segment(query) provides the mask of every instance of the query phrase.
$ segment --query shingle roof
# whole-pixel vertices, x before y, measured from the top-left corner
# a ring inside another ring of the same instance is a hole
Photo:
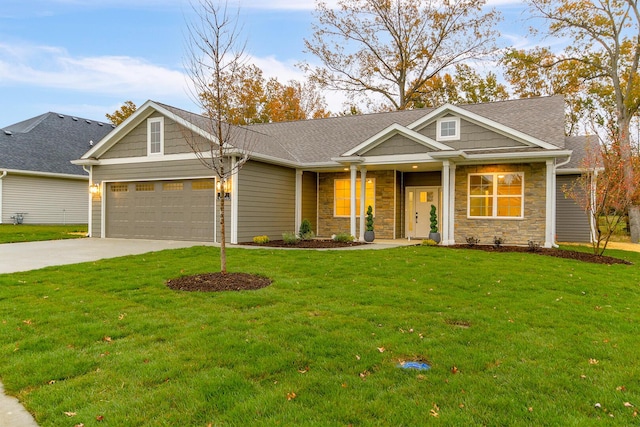
[[[364,141],[395,123],[406,126],[416,121],[435,110],[431,108],[351,116],[336,117],[311,120],[250,125],[245,128],[255,131],[257,141],[252,150],[257,153],[304,164],[322,163],[343,154]],[[479,104],[462,105],[458,107],[556,146],[560,149],[564,148],[564,100],[562,96],[531,98]],[[183,111],[184,118],[197,125],[197,116]]]
[[[573,151],[570,161],[565,165],[562,166],[558,169],[581,169],[585,167],[584,161],[589,154],[597,154],[598,146],[599,142],[597,136],[570,136],[565,139],[565,148]]]
[[[0,169],[8,169],[37,172],[79,175],[87,175],[81,166],[74,165],[69,162],[79,158],[90,148],[90,141],[97,143],[113,129],[112,124],[49,112],[44,114],[0,129]]]

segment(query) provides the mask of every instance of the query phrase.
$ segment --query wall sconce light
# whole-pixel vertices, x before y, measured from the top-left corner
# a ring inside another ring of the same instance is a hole
[[[222,193],[224,193],[224,199],[226,200],[230,200],[231,198],[231,181],[229,180],[225,180],[224,185],[224,191],[222,191],[221,181],[219,179],[216,184],[217,195],[217,199],[220,200],[222,196]]]
[[[100,184],[96,183],[90,185],[89,190],[91,194],[95,196],[99,196],[101,191],[101,189]]]

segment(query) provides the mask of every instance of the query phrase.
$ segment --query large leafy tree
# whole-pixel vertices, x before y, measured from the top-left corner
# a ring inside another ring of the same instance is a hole
[[[311,79],[326,88],[345,92],[354,99],[363,97],[371,103],[381,103],[379,109],[398,110],[409,108],[416,95],[428,81],[448,68],[473,58],[485,57],[495,51],[495,34],[494,25],[500,17],[495,10],[485,8],[485,0],[449,0],[441,2],[426,0],[337,0],[337,8],[332,8],[322,1],[317,1],[315,14],[317,21],[313,26],[313,36],[305,41],[306,49],[320,60],[321,66],[302,65],[311,75]]]
[[[640,213],[637,178],[633,168],[632,141],[630,134],[631,123],[640,108],[640,77],[638,73],[640,58],[640,13],[636,0],[528,0],[533,12],[546,20],[548,26],[546,31],[548,35],[570,41],[564,51],[554,55],[540,50],[523,55],[544,54],[544,59],[549,61],[549,69],[554,68],[564,75],[573,76],[564,79],[569,88],[576,82],[581,82],[586,106],[600,112],[599,117],[602,123],[610,133],[611,148],[622,165],[625,195],[633,204],[629,209],[631,224],[631,238],[634,243],[640,240]]]
[[[228,77],[234,80],[227,83],[236,90],[227,92],[222,103],[228,123],[238,125],[287,121],[326,117],[330,114],[326,108],[326,103],[324,98],[313,84],[309,82],[305,84],[292,80],[285,84],[280,83],[276,78],[265,79],[260,68],[252,64],[243,64],[234,75]],[[200,94],[201,101],[208,104],[214,104],[214,94],[207,90]]]
[[[105,114],[106,118],[114,125],[117,126],[125,120],[136,111],[137,107],[135,103],[129,100],[124,102],[122,106],[112,114]]]

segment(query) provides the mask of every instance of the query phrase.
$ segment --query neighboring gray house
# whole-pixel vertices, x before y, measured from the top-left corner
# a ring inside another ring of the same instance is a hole
[[[88,173],[80,166],[71,164],[71,160],[76,159],[91,147],[92,142],[98,142],[108,134],[114,127],[110,124],[50,112],[0,129],[0,223],[13,223],[18,213],[23,215],[24,223],[37,224],[82,224],[88,222]]]
[[[216,190],[215,175],[201,165],[185,141],[185,131],[212,139],[205,117],[150,100],[74,163],[91,169],[91,182],[97,191],[90,206],[90,234],[95,237],[111,237],[218,241],[216,194],[229,193],[228,235],[230,243],[250,242],[255,235],[267,235],[272,239],[280,239],[283,232],[297,232],[302,219],[309,219],[319,238],[345,231],[362,240],[366,207],[371,205],[374,211],[376,239],[425,238],[429,232],[429,210],[435,205],[443,244],[465,243],[467,237],[478,237],[481,243],[492,243],[494,236],[503,237],[509,244],[526,244],[530,239],[550,248],[564,230],[557,229],[566,219],[557,217],[559,179],[564,179],[559,166],[569,167],[577,140],[564,140],[564,99],[556,96],[460,106],[446,105],[434,108],[292,122],[252,125],[246,128],[254,137],[250,160],[232,177],[228,190]],[[588,223],[585,215],[570,211],[569,223]],[[589,240],[589,235],[575,232],[571,240]],[[227,161],[235,162],[233,153]],[[565,171],[577,173],[572,167]]]

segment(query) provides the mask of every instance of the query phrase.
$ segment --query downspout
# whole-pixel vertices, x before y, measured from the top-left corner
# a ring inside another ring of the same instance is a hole
[[[0,224],[2,224],[3,204],[3,186],[2,179],[7,175],[7,171],[5,170],[6,171],[2,171],[2,173],[0,176]]]
[[[555,164],[553,176],[553,190],[554,188],[553,197],[553,208],[554,210],[552,231],[553,233],[553,239],[552,248],[558,248],[559,246],[556,241],[557,231],[557,169],[567,164],[571,161],[571,155],[569,155],[566,161],[558,164]]]
[[[89,192],[88,197],[88,237],[93,237],[92,230],[92,208],[93,196],[90,190]],[[92,171],[92,166],[88,171],[86,165],[82,165],[83,170],[89,174],[89,190],[93,184]]]

